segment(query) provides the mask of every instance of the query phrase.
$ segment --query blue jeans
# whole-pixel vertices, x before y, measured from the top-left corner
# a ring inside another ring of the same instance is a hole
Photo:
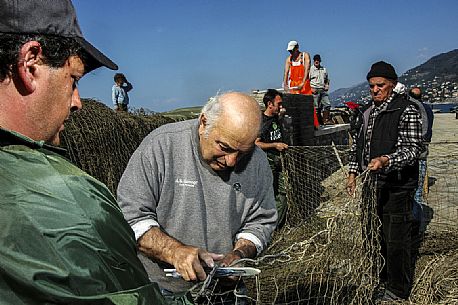
[[[415,193],[414,198],[412,210],[413,212],[413,219],[421,223],[423,222],[423,209],[422,204],[424,204],[423,197],[423,187],[426,174],[427,165],[427,161],[425,160],[419,160],[419,173],[418,186]]]
[[[331,106],[329,98],[328,92],[323,89],[314,89],[315,91],[315,93],[313,93],[314,105],[316,109],[323,110],[328,110]]]

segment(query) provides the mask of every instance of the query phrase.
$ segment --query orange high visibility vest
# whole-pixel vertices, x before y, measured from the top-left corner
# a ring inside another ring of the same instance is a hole
[[[297,86],[301,84],[303,80],[305,72],[304,59],[304,53],[302,53],[298,62],[293,62],[291,56],[290,58],[289,83],[289,87],[293,87]],[[304,86],[303,86],[301,90],[291,90],[290,93],[297,94],[306,94],[311,96],[312,92],[309,79],[307,79]]]
[[[290,80],[289,83],[289,87],[297,86],[301,84],[303,80],[305,72],[304,57],[304,53],[302,53],[298,62],[293,62],[290,56],[290,65],[289,76]],[[301,90],[294,89],[289,91],[291,92],[289,93],[298,94],[312,95],[312,90],[310,85],[310,81],[308,78]],[[315,107],[313,112],[314,120],[314,127],[317,128],[320,126],[319,123]]]

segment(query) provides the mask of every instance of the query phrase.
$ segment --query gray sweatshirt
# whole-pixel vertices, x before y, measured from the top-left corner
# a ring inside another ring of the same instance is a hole
[[[137,239],[153,226],[159,226],[169,235],[185,244],[203,248],[210,252],[225,254],[231,251],[236,240],[242,238],[252,241],[256,246],[259,254],[269,242],[276,223],[277,215],[272,185],[272,176],[265,153],[256,146],[252,153],[241,159],[233,170],[224,174],[213,171],[201,158],[198,132],[198,120],[190,120],[161,126],[149,134],[133,154],[121,179],[118,188],[118,200],[125,217],[134,230]],[[158,264],[140,254],[151,281],[159,282],[160,287],[175,292],[186,290],[192,285],[180,279],[165,277],[162,269],[171,267],[162,263]]]

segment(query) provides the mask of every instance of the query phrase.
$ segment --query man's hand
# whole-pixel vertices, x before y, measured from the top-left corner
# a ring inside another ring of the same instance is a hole
[[[284,83],[283,86],[284,93],[285,92],[289,92],[289,88],[288,83]]]
[[[253,258],[256,256],[257,252],[255,245],[251,241],[244,239],[239,239],[236,243],[234,248],[231,252],[227,253],[221,261],[220,264],[221,267],[231,266],[235,261],[246,258]],[[228,287],[235,286],[239,278],[236,276],[231,276],[220,280],[220,285]]]
[[[276,142],[275,145],[275,149],[279,151],[282,151],[288,148],[288,145],[285,143],[280,142]]]
[[[153,227],[145,233],[138,241],[139,250],[146,254],[147,256],[157,260],[165,262],[174,266],[178,273],[182,275],[183,279],[187,281],[202,280],[206,280],[206,274],[203,268],[203,264],[209,267],[214,267],[214,262],[223,259],[224,255],[220,254],[210,253],[202,249],[193,246],[189,246],[184,244],[163,232],[159,227]]]
[[[238,250],[233,250],[225,255],[223,259],[221,260],[220,265],[221,267],[225,267],[230,266],[233,262],[244,258],[242,253]],[[235,287],[237,282],[240,279],[236,276],[231,276],[220,279],[220,280],[219,284],[224,287]]]
[[[286,143],[278,142],[274,142],[270,143],[262,142],[260,138],[258,138],[255,140],[255,144],[259,147],[264,150],[275,149],[279,151],[282,151],[288,148],[288,146]]]
[[[252,258],[256,257],[257,253],[257,251],[256,247],[253,242],[250,241],[246,239],[240,238],[242,239],[238,239],[235,245],[233,250],[225,255],[223,259],[221,260],[220,265],[221,267],[229,266],[236,260],[247,258]]]
[[[355,193],[356,185],[356,176],[354,173],[350,173],[347,179],[347,192],[350,196],[354,197]]]
[[[181,245],[175,249],[172,258],[172,263],[178,273],[180,273],[183,279],[187,281],[194,281],[198,279],[202,281],[206,279],[206,274],[203,268],[202,262],[209,267],[214,267],[214,262],[222,259],[225,255],[219,254],[211,253],[193,246]]]
[[[236,251],[232,251],[228,253],[227,253],[221,261],[220,264],[221,267],[226,267],[231,265],[233,261],[239,260],[243,258],[240,252]]]
[[[380,156],[382,157],[377,157],[371,160],[371,161],[368,165],[368,169],[372,171],[377,171],[387,166],[388,166],[389,160],[390,159],[386,156]]]

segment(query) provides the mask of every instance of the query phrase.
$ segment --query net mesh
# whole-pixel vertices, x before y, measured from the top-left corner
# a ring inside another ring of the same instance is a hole
[[[288,209],[286,224],[281,230],[275,232],[269,248],[255,260],[245,260],[243,264],[261,269],[260,275],[244,280],[249,290],[229,292],[238,296],[238,301],[247,300],[252,303],[263,304],[370,304],[373,291],[378,284],[378,274],[383,262],[378,250],[377,232],[381,227],[375,215],[375,200],[365,200],[366,209],[362,209],[363,183],[371,184],[370,175],[364,174],[358,177],[356,196],[350,198],[345,189],[348,154],[348,146],[332,146],[291,147],[281,156],[285,174]],[[434,143],[430,145],[430,154],[428,158],[427,186],[424,193],[427,204],[424,208],[427,226],[425,237],[419,251],[414,285],[410,300],[405,304],[458,304],[458,193],[458,142],[450,143]],[[115,113],[103,104],[86,100],[84,109],[78,114],[73,116],[66,125],[63,142],[68,150],[68,157],[78,166],[103,182],[114,192],[130,156],[146,135],[155,128],[172,120],[159,116],[146,116]],[[199,303],[212,304],[218,294],[209,284],[204,290],[199,284],[192,292],[199,297]],[[374,198],[373,194],[368,193],[367,198]]]
[[[130,157],[146,135],[147,135],[154,129],[164,124],[172,122],[174,120],[158,115],[134,115],[124,112],[115,112],[103,104],[97,101],[89,99],[83,99],[84,107],[80,110],[72,115],[65,125],[65,129],[62,135],[62,146],[67,149],[67,156],[74,164],[106,184],[112,193],[116,194],[117,185],[128,162]]]
[[[348,146],[314,146],[310,147],[290,147],[282,156],[286,180],[288,207],[286,226],[275,233],[269,248],[256,260],[242,260],[245,265],[262,269],[261,274],[245,281],[249,288],[247,295],[238,299],[260,304],[372,304],[375,290],[379,284],[378,275],[384,263],[379,251],[378,231],[381,225],[376,216],[374,182],[368,172],[358,176],[356,194],[351,198],[346,192]],[[424,209],[427,226],[425,237],[420,247],[411,297],[405,304],[458,304],[458,234],[456,230],[458,222],[458,143],[431,143],[424,197],[427,204]],[[213,304],[212,295],[199,303]],[[362,202],[364,191],[366,199]]]

